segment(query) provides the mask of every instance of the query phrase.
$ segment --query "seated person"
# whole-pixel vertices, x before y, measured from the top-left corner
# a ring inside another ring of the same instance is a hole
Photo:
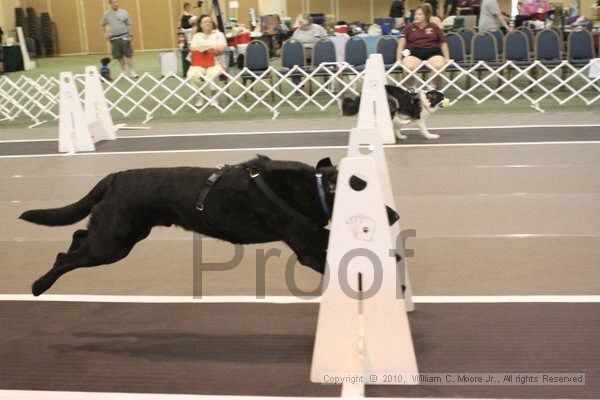
[[[305,59],[307,63],[310,63],[312,56],[312,51],[317,41],[327,36],[326,30],[321,26],[313,23],[311,17],[307,14],[301,14],[298,19],[299,28],[295,30],[291,38],[297,40],[303,44],[305,51]]]
[[[418,69],[423,61],[427,61],[432,67],[438,70],[444,67],[450,59],[450,55],[444,32],[436,25],[430,22],[431,10],[427,5],[422,5],[415,10],[414,17],[414,21],[404,29],[398,45],[397,60],[402,63],[405,67],[412,71]],[[432,86],[436,88],[439,78],[436,78]],[[414,78],[410,78],[409,87],[414,82]]]
[[[203,77],[207,78],[212,80],[217,77],[225,70],[225,66],[221,61],[219,55],[223,54],[228,46],[224,34],[216,29],[216,25],[209,15],[201,15],[198,22],[199,24],[198,32],[193,35],[191,43],[189,44],[191,61],[191,65],[187,73],[187,76],[196,88],[200,88],[204,81]],[[200,108],[203,104],[202,97],[198,96],[195,105]],[[211,87],[210,90],[213,96],[218,89]],[[213,105],[217,103],[213,99]]]

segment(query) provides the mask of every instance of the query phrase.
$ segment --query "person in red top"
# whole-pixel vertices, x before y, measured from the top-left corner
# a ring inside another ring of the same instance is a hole
[[[427,61],[429,65],[438,70],[444,67],[450,59],[449,49],[443,31],[436,25],[430,22],[431,12],[431,8],[427,3],[417,8],[414,15],[414,21],[405,27],[403,34],[399,41],[397,55],[397,60],[402,63],[405,67],[412,71],[418,69],[423,61]],[[435,90],[439,79],[436,78],[432,86]],[[409,86],[413,86],[414,78],[410,78]]]

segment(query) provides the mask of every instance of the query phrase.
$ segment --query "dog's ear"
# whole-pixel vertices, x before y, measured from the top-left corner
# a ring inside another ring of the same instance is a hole
[[[266,156],[261,154],[257,154],[257,157],[259,160],[270,161],[270,158]]]
[[[333,165],[331,159],[328,157],[320,160],[317,164],[315,168],[317,171],[323,168],[328,167],[332,167]]]

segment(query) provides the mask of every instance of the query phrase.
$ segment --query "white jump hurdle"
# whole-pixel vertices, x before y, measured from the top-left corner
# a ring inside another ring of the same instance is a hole
[[[418,369],[407,314],[414,309],[402,241],[395,241],[400,232],[399,221],[389,226],[385,205],[396,209],[382,142],[394,136],[385,93],[383,65],[379,55],[374,55],[367,64],[367,83],[363,87],[359,116],[359,126],[350,132],[348,155],[340,162],[327,256],[327,266],[320,308],[311,369],[311,381],[325,383],[342,382],[342,396],[364,397],[364,384],[415,384],[412,380],[383,380],[384,376],[404,376],[418,374]],[[365,188],[351,185],[351,176],[357,176],[367,183]],[[397,264],[395,254],[399,254],[401,259]],[[402,284],[406,285],[406,291],[402,292]],[[350,382],[345,378],[359,378]]]
[[[383,56],[380,54],[372,54],[367,61],[366,65],[358,117],[358,127],[368,127],[377,128],[382,143],[387,144],[393,144],[396,140],[392,121],[390,117],[390,111],[385,90],[386,76]]]
[[[85,72],[85,91],[84,106],[83,108],[77,90],[73,74],[69,72],[61,72],[60,77],[59,110],[59,152],[74,153],[80,151],[95,151],[95,143],[101,140],[115,140],[116,136],[113,122],[101,84],[99,73],[95,66],[87,66]]]

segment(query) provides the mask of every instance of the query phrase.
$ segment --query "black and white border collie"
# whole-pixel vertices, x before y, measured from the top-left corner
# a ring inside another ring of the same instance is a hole
[[[428,139],[435,139],[439,138],[439,134],[433,134],[428,131],[425,123],[425,119],[440,108],[448,107],[453,104],[444,94],[436,90],[411,92],[395,86],[387,85],[385,87],[391,115],[394,126],[396,136],[399,140],[408,138],[400,132],[402,127],[409,124],[414,121],[417,125],[422,135]],[[358,114],[360,103],[360,96],[354,99],[350,98],[344,98],[340,104],[344,116],[352,116]]]

